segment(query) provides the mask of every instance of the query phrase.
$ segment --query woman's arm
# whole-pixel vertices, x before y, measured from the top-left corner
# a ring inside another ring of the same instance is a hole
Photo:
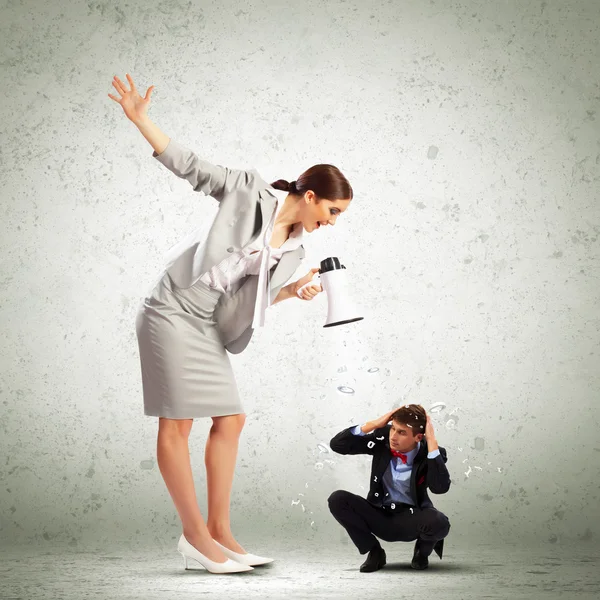
[[[274,300],[272,304],[276,304],[281,301],[289,299],[295,296],[294,287],[296,284],[295,282],[282,287],[277,296]]]
[[[112,84],[119,94],[119,98],[110,94],[109,97],[120,105],[128,118],[138,129],[154,149],[153,157],[180,178],[185,179],[190,183],[195,191],[201,192],[214,198],[219,201],[234,190],[248,185],[251,177],[250,172],[238,169],[232,169],[213,164],[200,158],[191,150],[177,143],[164,133],[149,119],[147,112],[152,91],[154,86],[149,87],[144,98],[140,95],[130,75],[126,74],[130,89],[115,75]]]
[[[152,122],[146,114],[140,118],[134,121],[132,121],[144,137],[150,144],[153,148],[156,154],[158,155],[162,154],[167,147],[170,141],[169,136],[162,132],[157,125]]]
[[[316,273],[319,272],[319,268],[313,268],[302,278],[283,287],[273,302],[275,304],[284,300],[292,298],[300,298],[297,291],[311,281]],[[308,286],[302,291],[301,300],[311,300],[319,293],[323,291],[319,283],[314,285]]]

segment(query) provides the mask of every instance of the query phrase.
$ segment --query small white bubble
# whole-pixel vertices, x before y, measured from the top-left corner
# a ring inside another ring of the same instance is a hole
[[[348,386],[338,386],[337,390],[342,394],[351,395],[355,393],[355,390],[352,388]]]
[[[372,367],[367,370],[368,373],[374,373],[379,371],[379,368],[377,367]]]
[[[330,453],[330,448],[324,443],[318,443],[317,446],[318,448],[321,453]]]
[[[313,527],[314,525],[314,521],[311,521],[310,526]]]
[[[374,447],[375,445],[375,444],[372,440],[367,443],[367,446],[369,449]]]
[[[472,471],[471,467],[469,465],[469,468],[467,472],[465,472],[466,477],[468,478],[470,474]]]
[[[323,469],[324,466],[322,462],[317,462],[314,466],[314,467],[316,470],[320,470]]]
[[[292,500],[291,505],[294,506],[299,504],[300,502],[300,500]]]
[[[378,495],[380,494],[376,492],[374,495],[376,497],[380,496]]]
[[[302,511],[305,512],[305,510],[306,510],[304,505],[302,503],[301,505]]]
[[[382,441],[386,438],[383,436],[379,437],[374,438],[379,441]]]
[[[410,513],[413,514],[414,512],[413,508],[410,508]]]
[[[463,464],[468,461],[468,458],[467,458],[462,461]]]
[[[396,505],[395,507],[395,503],[392,503],[391,505],[391,509],[395,509]]]
[[[439,401],[441,402],[436,402],[431,405],[429,409],[430,414],[431,413],[435,413],[443,411],[446,407],[446,403]]]
[[[473,467],[478,470],[482,470],[482,468],[478,466]]]

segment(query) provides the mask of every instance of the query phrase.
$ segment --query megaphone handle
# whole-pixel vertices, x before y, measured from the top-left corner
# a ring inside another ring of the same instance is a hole
[[[298,297],[302,298],[301,294],[303,290],[309,286],[314,285],[317,283],[321,286],[320,279],[320,275],[321,274],[317,273],[318,283],[313,280],[312,280],[306,284],[305,284],[298,289],[297,293]]]

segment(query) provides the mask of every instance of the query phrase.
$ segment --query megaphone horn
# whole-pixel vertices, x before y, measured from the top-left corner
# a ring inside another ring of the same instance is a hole
[[[365,317],[359,316],[348,292],[348,285],[346,272],[346,268],[337,257],[330,257],[321,261],[319,271],[320,284],[327,296],[328,306],[327,318],[324,327],[331,327],[350,323],[362,320]],[[301,295],[301,289],[313,283],[311,282],[299,289],[297,294]]]

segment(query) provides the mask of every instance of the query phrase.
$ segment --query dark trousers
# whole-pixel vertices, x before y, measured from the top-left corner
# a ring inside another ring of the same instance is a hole
[[[441,512],[434,508],[428,508],[420,509],[414,506],[411,511],[407,505],[402,509],[392,513],[376,507],[363,498],[344,490],[339,490],[332,493],[328,500],[330,510],[334,517],[346,530],[361,554],[367,554],[378,542],[376,537],[388,542],[420,540],[419,547],[422,555],[427,556],[431,553],[436,542],[446,537],[451,527],[447,517]]]

